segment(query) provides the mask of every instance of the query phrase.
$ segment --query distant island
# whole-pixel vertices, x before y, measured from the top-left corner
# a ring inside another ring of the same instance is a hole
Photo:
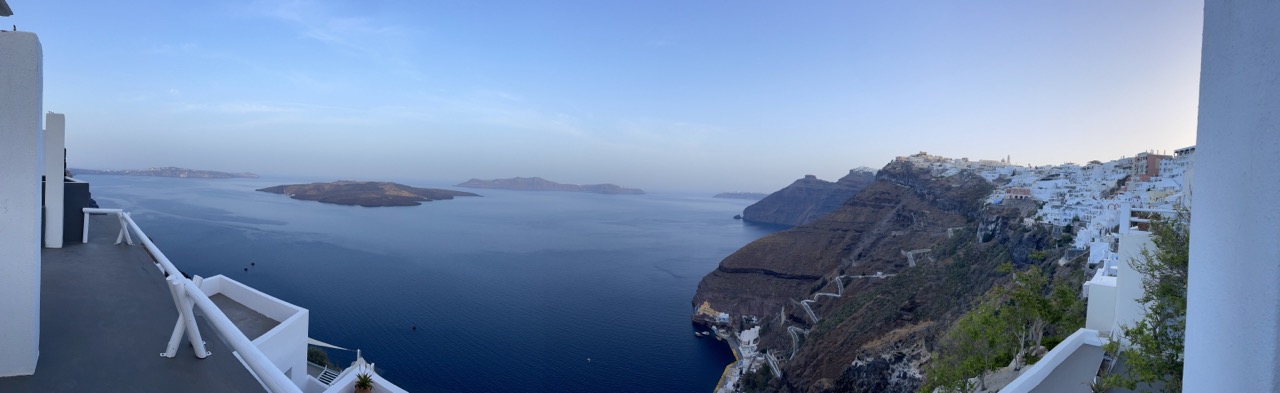
[[[341,205],[356,205],[366,207],[407,206],[416,206],[424,202],[452,199],[457,196],[481,196],[473,193],[450,190],[413,187],[390,182],[354,181],[335,181],[337,182],[282,185],[258,189],[257,191],[287,195],[292,199],[308,200]]]
[[[765,198],[768,195],[764,193],[748,192],[727,192],[723,193],[720,193],[713,196],[714,198],[733,199],[739,199],[752,200],[757,201]]]
[[[641,189],[625,188],[612,184],[597,184],[583,185],[558,183],[537,177],[527,178],[517,177],[515,178],[489,180],[471,179],[455,186],[460,187],[515,190],[532,191],[557,191],[580,192],[607,194],[625,194],[634,195],[645,194]]]
[[[181,178],[214,179],[245,178],[260,178],[255,174],[246,172],[242,173],[234,173],[206,170],[202,170],[173,167],[158,167],[156,168],[116,170],[105,170],[83,169],[72,168],[68,170],[74,175],[113,175],[136,176],[166,177]]]

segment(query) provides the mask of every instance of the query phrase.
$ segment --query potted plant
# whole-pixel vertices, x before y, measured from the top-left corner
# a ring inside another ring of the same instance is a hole
[[[372,392],[373,384],[373,380],[370,374],[366,373],[361,373],[356,376],[355,391],[357,393],[368,393]]]

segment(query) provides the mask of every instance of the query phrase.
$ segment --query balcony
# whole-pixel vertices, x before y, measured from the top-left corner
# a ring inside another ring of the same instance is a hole
[[[128,390],[142,391],[245,392],[264,391],[263,387],[235,356],[204,315],[197,313],[196,320],[211,356],[198,359],[189,345],[180,345],[174,358],[161,357],[178,315],[164,276],[143,247],[112,244],[119,231],[117,218],[109,216],[91,216],[89,243],[81,244],[70,242],[62,249],[42,249],[40,300],[40,355],[35,375],[0,378],[0,391],[83,391]]]

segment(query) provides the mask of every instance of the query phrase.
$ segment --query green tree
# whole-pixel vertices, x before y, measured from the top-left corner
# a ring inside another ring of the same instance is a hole
[[[308,346],[307,353],[307,358],[308,362],[327,367],[336,367],[329,359],[326,352],[318,347]]]
[[[1146,315],[1134,325],[1121,327],[1122,333],[1129,342],[1129,349],[1122,351],[1121,356],[1128,366],[1128,372],[1122,378],[1126,387],[1133,389],[1139,383],[1149,384],[1163,382],[1164,392],[1180,392],[1183,373],[1183,357],[1187,295],[1189,239],[1188,216],[1186,212],[1182,212],[1171,218],[1159,218],[1152,220],[1150,230],[1156,250],[1143,249],[1140,257],[1130,261],[1134,269],[1143,275],[1142,286],[1145,294],[1137,300],[1145,305]]]
[[[1086,304],[1080,297],[1079,283],[1066,280],[1062,280],[1054,283],[1048,299],[1051,305],[1049,317],[1059,337],[1064,338],[1085,325],[1086,311]]]
[[[1051,329],[1057,332],[1073,332],[1084,325],[1084,304],[1079,300],[1078,291],[1065,281],[1051,282],[1049,277],[1037,266],[1032,266],[1023,272],[1015,273],[1010,285],[1000,290],[1001,296],[1007,299],[999,312],[1005,326],[1013,340],[1011,347],[1017,347],[1013,354],[1015,370],[1019,370],[1027,364],[1025,359],[1029,349],[1033,350],[1044,345],[1046,335]]]
[[[926,375],[926,382],[920,391],[931,392],[936,388],[946,392],[967,392],[974,389],[968,378],[978,376],[978,387],[985,390],[985,377],[990,370],[998,367],[1003,354],[1008,352],[1002,322],[997,316],[994,301],[988,300],[981,303],[960,318],[950,330],[941,338]]]
[[[1029,253],[1028,258],[1037,262],[1041,262],[1047,259],[1048,255],[1046,252],[1040,250],[1036,250]]]
[[[1000,315],[1004,321],[1003,325],[1015,339],[1017,351],[1013,353],[1015,371],[1020,370],[1024,363],[1024,357],[1028,344],[1033,348],[1040,346],[1045,330],[1050,321],[1051,303],[1044,295],[1044,289],[1048,284],[1048,279],[1037,266],[1032,266],[1024,272],[1014,274],[1012,285],[1002,291],[1008,300],[1002,309]]]
[[[948,392],[971,391],[974,387],[970,379],[977,375],[978,387],[985,388],[985,376],[989,371],[1003,366],[1015,359],[1015,367],[1022,367],[1027,349],[1040,347],[1051,328],[1058,333],[1073,332],[1084,324],[1084,307],[1073,284],[1065,280],[1054,282],[1038,267],[1034,266],[1022,272],[1015,272],[1012,264],[1007,262],[995,268],[998,273],[1013,275],[1008,285],[994,287],[985,294],[982,302],[956,321],[952,327],[940,337],[925,375],[925,382],[920,391],[931,392],[937,389]]]

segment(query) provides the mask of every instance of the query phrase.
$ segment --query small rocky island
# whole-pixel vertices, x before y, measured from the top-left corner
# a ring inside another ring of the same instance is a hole
[[[185,178],[210,179],[249,178],[260,178],[255,174],[246,172],[240,173],[234,173],[206,170],[202,170],[172,167],[158,167],[156,168],[116,170],[104,170],[84,169],[72,168],[68,170],[75,175],[113,175],[136,176],[164,177]]]
[[[580,192],[607,194],[623,194],[636,195],[645,194],[641,189],[625,188],[612,184],[597,184],[583,185],[558,183],[537,177],[527,178],[517,177],[515,178],[490,180],[472,179],[455,186],[460,187],[515,190],[530,191],[557,191]]]
[[[337,182],[283,185],[258,189],[257,191],[287,195],[293,199],[317,201],[324,203],[370,207],[401,206],[416,206],[424,202],[452,199],[459,196],[481,196],[473,193],[451,190],[413,187],[391,182],[351,181],[335,181]]]
[[[758,201],[768,196],[764,193],[748,192],[725,192],[714,195],[713,198],[732,199],[740,199]]]

